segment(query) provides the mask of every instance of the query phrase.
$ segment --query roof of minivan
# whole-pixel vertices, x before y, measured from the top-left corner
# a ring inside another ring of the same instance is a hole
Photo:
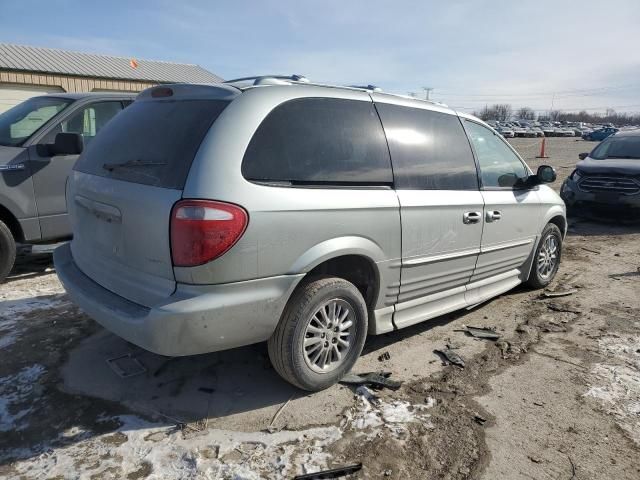
[[[422,99],[411,96],[384,92],[379,88],[373,85],[362,86],[354,85],[347,86],[312,82],[302,75],[293,75],[289,76],[281,75],[266,75],[262,76],[248,77],[225,81],[224,84],[229,85],[242,91],[259,88],[285,86],[309,86],[333,89],[338,89],[350,91],[359,91],[373,93],[384,98],[396,98],[404,103],[409,102],[415,102],[421,105],[431,105],[450,110],[454,110],[444,104],[430,100]]]
[[[289,88],[314,89],[320,88],[356,92],[364,92],[370,94],[374,100],[398,104],[411,107],[425,108],[452,113],[465,118],[481,121],[472,115],[458,111],[442,103],[421,99],[406,95],[402,95],[384,92],[363,87],[332,85],[304,82],[291,81],[278,83],[244,86],[237,86],[232,83],[212,84],[182,84],[160,85],[146,89],[137,97],[137,101],[162,99],[162,94],[155,98],[152,92],[162,90],[172,90],[171,95],[174,99],[178,96],[184,99],[191,97],[230,100],[248,91],[262,90],[267,91],[275,89]]]

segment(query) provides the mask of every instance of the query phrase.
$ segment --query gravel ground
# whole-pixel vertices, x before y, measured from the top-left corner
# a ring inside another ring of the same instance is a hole
[[[404,330],[369,339],[355,371],[387,370],[404,383],[400,390],[374,392],[337,386],[316,394],[305,394],[282,382],[269,365],[264,344],[172,361],[139,350],[105,331],[74,307],[61,288],[46,250],[24,251],[9,281],[0,290],[0,478],[231,478],[236,479],[281,478],[362,461],[364,469],[353,478],[532,479],[640,479],[640,248],[640,226],[571,219],[561,268],[551,290],[574,292],[565,297],[549,298],[520,287],[473,310],[458,312]],[[572,170],[579,154],[594,145],[577,139],[547,138],[547,163],[557,167],[556,189]],[[130,353],[146,370],[139,375],[121,379],[108,366],[105,360]],[[490,325],[503,336],[496,342],[471,338],[458,331],[465,325]],[[512,139],[512,143],[535,171],[540,139]],[[434,350],[449,345],[465,360],[465,368],[444,365]],[[387,351],[391,358],[378,360]]]

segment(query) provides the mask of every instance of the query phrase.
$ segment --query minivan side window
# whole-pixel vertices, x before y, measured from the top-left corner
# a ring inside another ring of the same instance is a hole
[[[475,150],[481,173],[482,188],[512,188],[517,181],[527,179],[528,171],[525,165],[500,136],[483,126],[472,121],[466,121],[465,126]]]
[[[388,150],[380,121],[372,102],[329,98],[302,98],[288,101],[278,106],[267,115],[252,138],[245,153],[242,165],[242,174],[247,180],[263,182],[288,182],[295,184],[391,184],[393,180]]]
[[[60,123],[45,136],[41,143],[53,143],[58,132],[83,134],[85,146],[91,142],[104,125],[123,109],[122,101],[106,101],[93,103],[82,108]]]
[[[478,190],[477,171],[469,141],[457,116],[445,113],[417,108],[413,108],[390,104],[380,103],[376,105],[384,126],[391,153],[395,179],[396,189],[450,190]]]

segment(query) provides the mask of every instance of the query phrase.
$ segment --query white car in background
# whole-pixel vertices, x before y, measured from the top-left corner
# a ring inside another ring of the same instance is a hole
[[[496,131],[506,138],[514,138],[515,134],[513,130],[509,127],[502,125],[497,125],[495,128]]]
[[[526,135],[527,130],[524,128],[518,125],[514,124],[512,128],[516,137],[525,137]]]
[[[530,128],[535,134],[536,137],[541,137],[545,136],[544,132],[543,131],[540,127],[536,126],[534,126]]]
[[[573,137],[576,135],[575,134],[572,128],[564,127],[558,127],[556,131],[557,136],[568,137]]]

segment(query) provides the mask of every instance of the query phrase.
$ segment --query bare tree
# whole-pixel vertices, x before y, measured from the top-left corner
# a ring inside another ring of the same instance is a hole
[[[506,121],[510,119],[512,115],[512,109],[511,105],[507,104],[495,104],[491,106],[486,105],[479,111],[474,111],[472,114],[483,120],[491,120]]]
[[[552,110],[548,112],[548,117],[553,121],[558,121],[560,120],[561,112],[557,110]]]
[[[516,116],[518,119],[527,120],[534,120],[535,118],[535,114],[534,110],[528,107],[522,107],[516,111]]]
[[[506,121],[510,119],[512,115],[512,106],[509,104],[496,104],[492,107],[495,111],[495,118],[500,121]]]
[[[472,115],[485,121],[487,120],[491,120],[491,114],[488,106],[486,104],[481,110],[472,112]]]

